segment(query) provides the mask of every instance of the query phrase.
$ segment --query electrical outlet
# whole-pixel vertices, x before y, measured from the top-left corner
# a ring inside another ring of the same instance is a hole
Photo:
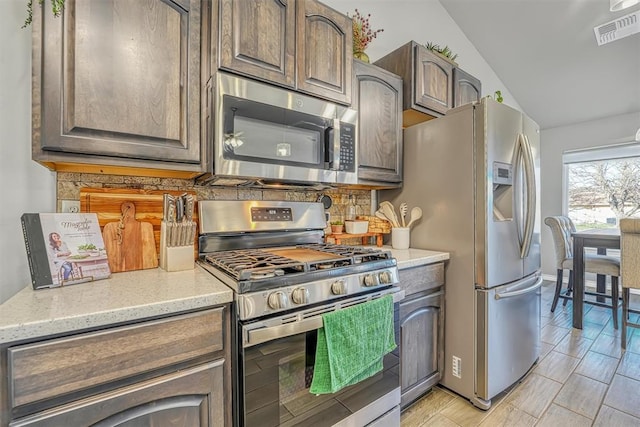
[[[61,211],[64,213],[79,213],[80,211],[80,201],[72,200],[62,200],[61,203]]]
[[[461,358],[454,355],[453,357],[452,355],[452,374],[454,377],[461,378],[462,374]]]

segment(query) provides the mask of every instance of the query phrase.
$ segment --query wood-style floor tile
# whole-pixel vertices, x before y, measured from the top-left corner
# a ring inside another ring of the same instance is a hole
[[[583,321],[598,324],[604,327],[611,318],[611,309],[609,309],[598,307],[591,307],[593,308],[584,314]]]
[[[430,419],[424,424],[419,427],[456,427],[460,427],[460,426],[448,418],[441,414],[437,414]],[[406,427],[403,423],[401,427]]]
[[[582,336],[582,337],[595,340],[599,335],[605,326],[588,322],[583,322],[583,329],[573,329],[571,333]]]
[[[551,323],[542,328],[541,333],[541,341],[551,344],[556,345],[567,335],[570,333],[570,329],[554,325]]]
[[[640,381],[640,354],[627,351],[622,357],[618,366],[616,373],[636,380]]]
[[[481,423],[483,419],[487,417],[488,412],[474,407],[471,403],[461,399],[457,399],[449,405],[443,409],[440,413],[457,424],[463,427],[470,427],[477,426]]]
[[[613,379],[611,384],[608,390],[603,403],[606,405],[636,417],[640,418],[640,393],[637,392],[640,390],[640,381],[616,374]]]
[[[539,361],[540,361],[545,358],[554,347],[554,345],[548,343],[542,342],[541,341],[541,346],[540,350]]]
[[[588,351],[594,341],[590,339],[584,337],[579,334],[574,334],[573,331],[571,333],[564,337],[562,341],[556,345],[554,350],[570,356],[578,358],[582,358]]]
[[[554,404],[561,406],[586,417],[594,419],[607,391],[608,385],[584,376],[574,373],[567,380],[554,400]]]
[[[584,357],[574,372],[581,375],[588,377],[607,384],[610,383],[615,373],[618,366],[619,360],[613,357],[591,351],[589,351]]]
[[[462,400],[462,399],[442,390],[438,387],[434,387],[432,390],[419,400],[403,411],[402,416],[402,426],[409,426],[416,427],[422,425],[428,420],[440,412],[444,408],[455,400]]]
[[[554,404],[547,410],[536,426],[545,427],[586,427],[591,425],[592,420],[586,417]]]
[[[509,427],[527,427],[534,426],[537,420],[536,418],[512,405],[507,403],[502,403],[489,413],[489,415],[480,423],[479,427],[496,427],[500,426]]]
[[[543,359],[535,369],[534,372],[545,377],[556,381],[560,383],[564,383],[579,363],[580,359],[566,355],[557,351],[553,350]]]
[[[640,418],[636,418],[630,415],[607,406],[603,405],[600,409],[597,417],[592,427],[625,427],[640,426]]]
[[[505,398],[503,404],[510,404],[521,410],[522,410],[536,418],[539,418],[561,388],[562,384],[537,374],[533,372],[522,383]]]
[[[600,334],[595,340],[590,349],[592,351],[618,358],[619,359],[622,354],[620,339],[609,335]]]

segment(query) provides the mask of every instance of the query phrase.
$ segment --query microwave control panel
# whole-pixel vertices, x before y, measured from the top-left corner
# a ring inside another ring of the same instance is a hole
[[[340,127],[340,165],[339,170],[351,172],[355,172],[355,126],[350,123],[341,122]]]

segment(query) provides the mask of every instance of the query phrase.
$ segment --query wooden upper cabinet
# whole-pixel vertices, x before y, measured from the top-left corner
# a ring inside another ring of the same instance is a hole
[[[373,63],[403,78],[403,126],[407,127],[434,118],[443,116],[450,108],[458,105],[454,99],[456,93],[467,103],[469,99],[480,96],[480,81],[465,73],[459,76],[465,76],[458,85],[454,81],[457,68],[455,63],[430,50],[414,41],[410,41]]]
[[[379,184],[383,186],[399,186],[402,181],[402,150],[403,146],[402,131],[402,79],[398,76],[393,74],[374,65],[355,60],[354,67],[353,107],[357,110],[359,115],[358,138],[358,182],[364,184]]]
[[[295,87],[295,0],[220,0],[220,67],[291,87]]]
[[[422,46],[415,46],[415,83],[414,100],[415,104],[422,106],[437,113],[444,114],[447,110],[453,106],[452,83],[453,65]]]
[[[297,0],[297,88],[302,91],[347,104],[351,104],[351,88],[353,55],[352,48],[352,19],[315,0]]]
[[[453,82],[454,108],[471,102],[479,102],[481,97],[481,81],[459,68],[454,68],[453,75]]]
[[[315,0],[220,0],[219,33],[220,38],[219,67],[223,69],[294,89],[344,104],[351,104],[352,57],[352,22],[350,18]]]
[[[201,171],[201,88],[206,79],[201,71],[202,55],[208,55],[208,49],[201,49],[201,32],[208,19],[201,19],[208,2],[200,0],[105,0],[101,1],[67,0],[62,18],[54,18],[48,8],[34,8],[33,43],[33,159],[52,166],[57,162],[86,163],[194,171]]]

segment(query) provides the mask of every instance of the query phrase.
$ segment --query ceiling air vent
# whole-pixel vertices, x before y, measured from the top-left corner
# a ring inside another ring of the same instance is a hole
[[[599,47],[600,46],[640,32],[640,10],[639,10],[594,28],[595,36]]]

